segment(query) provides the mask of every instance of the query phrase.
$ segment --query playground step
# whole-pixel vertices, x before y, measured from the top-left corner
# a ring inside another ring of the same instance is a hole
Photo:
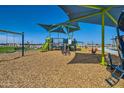
[[[122,71],[119,67],[115,67],[117,68],[112,72],[111,77],[110,77],[107,79],[106,80],[109,84],[109,85],[113,86],[118,83],[120,79],[124,77],[124,72],[122,72]]]
[[[111,87],[117,84],[119,81],[118,79],[112,77],[108,77],[110,78],[106,79],[107,82]]]

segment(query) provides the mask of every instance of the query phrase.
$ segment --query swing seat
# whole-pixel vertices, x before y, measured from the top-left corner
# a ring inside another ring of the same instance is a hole
[[[97,50],[92,48],[92,54],[96,54]]]

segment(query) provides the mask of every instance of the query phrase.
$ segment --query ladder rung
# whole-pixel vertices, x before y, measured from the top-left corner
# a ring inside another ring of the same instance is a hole
[[[111,80],[115,83],[119,82],[118,81],[118,80],[112,77]]]
[[[113,82],[113,79],[112,81],[109,77],[109,79],[106,79],[107,83],[111,86],[112,86],[116,83]]]

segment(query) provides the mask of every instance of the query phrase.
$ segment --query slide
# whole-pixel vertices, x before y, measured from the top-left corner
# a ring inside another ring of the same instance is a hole
[[[41,49],[41,53],[42,52],[48,51],[49,46],[49,42],[46,41],[43,45]]]
[[[49,45],[52,41],[52,39],[50,38],[46,38],[46,41],[43,45],[41,49],[41,52],[45,52],[49,50]]]

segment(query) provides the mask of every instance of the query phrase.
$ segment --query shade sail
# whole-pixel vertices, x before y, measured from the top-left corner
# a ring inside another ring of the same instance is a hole
[[[80,30],[80,28],[77,22],[68,22],[64,23],[56,24],[52,25],[42,24],[37,24],[40,26],[46,29],[47,31],[51,32],[55,32],[58,33],[56,32],[61,33],[65,33],[63,34],[68,33],[69,33]]]
[[[124,11],[124,6],[122,5],[117,5],[113,6],[109,5],[99,5],[95,7],[96,6],[89,6],[91,7],[87,6],[83,6],[69,5],[60,5],[59,7],[64,10],[64,12],[68,15],[69,19],[69,20],[73,20],[78,18],[79,19],[75,21],[85,22],[88,23],[97,24],[101,25],[101,12],[105,10],[106,12],[104,16],[105,16],[105,25],[108,26],[116,26],[116,22],[114,21],[117,21],[120,14],[123,9]],[[96,13],[96,16],[92,16],[92,17],[89,15],[95,15]],[[87,17],[89,18],[86,18]]]
[[[50,31],[52,29],[56,27],[57,26],[52,25],[42,24],[37,24],[42,27],[48,31]]]

